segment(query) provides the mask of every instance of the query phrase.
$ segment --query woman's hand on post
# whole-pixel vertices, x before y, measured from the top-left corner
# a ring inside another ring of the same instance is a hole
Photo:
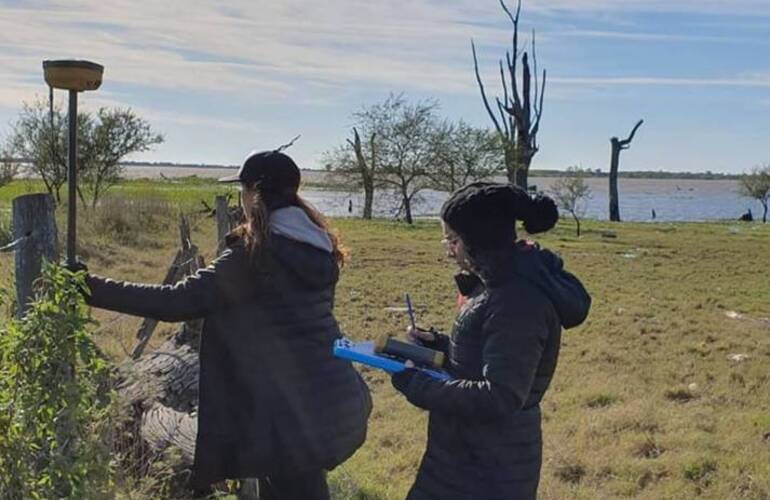
[[[79,272],[84,271],[88,274],[88,268],[85,263],[77,259],[73,262],[66,261],[62,263],[63,267],[71,272],[75,273]]]

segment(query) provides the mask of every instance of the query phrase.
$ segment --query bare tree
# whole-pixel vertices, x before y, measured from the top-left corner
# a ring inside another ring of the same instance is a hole
[[[578,167],[569,167],[565,176],[561,177],[554,182],[550,191],[559,208],[570,213],[576,222],[576,235],[580,238],[580,219],[585,211],[585,206],[580,203],[591,198],[591,191],[585,179],[589,174],[588,170],[585,170]]]
[[[364,202],[363,219],[372,219],[372,209],[375,185],[374,179],[376,168],[376,132],[370,132],[367,143],[368,147],[366,153],[357,129],[353,127],[354,141],[347,141],[353,149],[356,159],[356,168],[361,178],[361,182],[364,193]]]
[[[619,201],[617,182],[618,178],[619,158],[621,151],[629,148],[635,134],[644,121],[640,119],[634,127],[628,137],[624,140],[620,140],[616,137],[611,137],[611,160],[609,176],[609,207],[610,221],[620,222]]]
[[[92,207],[95,207],[101,195],[108,189],[120,180],[124,168],[119,162],[128,155],[149,150],[153,146],[164,141],[163,135],[153,132],[150,124],[138,116],[130,109],[113,109],[101,108],[97,111],[95,119],[86,120],[83,140],[84,144],[80,165],[83,172],[83,183],[90,195]]]
[[[373,215],[373,201],[375,189],[375,175],[377,166],[376,145],[377,134],[373,131],[368,132],[369,136],[366,141],[362,141],[357,127],[353,127],[353,139],[346,139],[346,144],[325,153],[325,162],[327,170],[331,172],[332,179],[337,183],[347,188],[364,191],[364,206],[362,215],[363,219],[371,219]]]
[[[505,61],[499,60],[500,77],[503,93],[502,101],[498,96],[494,112],[487,96],[479,71],[475,44],[471,42],[476,78],[484,105],[502,141],[506,169],[509,181],[526,190],[528,186],[528,173],[533,158],[539,148],[537,139],[543,108],[544,93],[546,82],[546,70],[542,71],[541,81],[539,83],[535,45],[535,31],[532,32],[531,51],[533,65],[531,69],[527,50],[521,51],[521,93],[517,79],[517,66],[520,55],[518,35],[521,0],[518,1],[515,15],[511,12],[504,2],[500,0],[500,4],[513,24],[512,50],[506,52]]]
[[[144,151],[163,141],[162,135],[154,133],[147,122],[136,115],[129,109],[113,109],[101,108],[95,115],[85,112],[77,113],[79,187],[78,194],[84,202],[86,192],[91,196],[91,205],[95,206],[100,196],[119,179],[123,168],[119,162],[128,154]],[[8,145],[9,153],[18,158],[30,161],[33,174],[41,178],[49,193],[53,195],[57,203],[61,202],[60,189],[67,179],[67,119],[59,107],[38,99],[31,104],[24,103],[18,118],[13,125]]]
[[[446,122],[437,125],[434,135],[437,162],[434,169],[430,169],[428,174],[431,180],[431,187],[438,190],[451,192],[468,183],[488,178],[498,173],[505,171],[504,160],[499,138],[496,133],[485,129],[473,127],[461,120],[457,124]]]
[[[770,164],[765,164],[767,165],[754,167],[749,174],[743,175],[740,179],[740,190],[743,195],[757,200],[763,205],[763,223],[767,223],[768,204],[770,201]]]
[[[30,104],[24,103],[17,119],[12,125],[11,135],[8,139],[7,149],[9,154],[30,162],[32,173],[41,178],[48,192],[53,196],[57,203],[61,202],[60,189],[67,179],[66,140],[67,134],[67,121],[60,108],[52,106],[50,109],[45,101],[39,99]],[[83,123],[79,115],[78,124],[79,132]]]
[[[385,101],[362,109],[353,114],[355,125],[352,139],[347,139],[345,145],[327,153],[325,162],[335,178],[340,179],[345,186],[364,190],[365,199],[364,216],[371,217],[373,196],[376,189],[387,188],[394,193],[398,204],[397,215],[403,214],[406,222],[413,223],[412,206],[419,192],[431,185],[427,174],[436,164],[436,152],[434,136],[436,128],[434,110],[437,106],[436,101],[421,101],[411,105],[401,94],[391,94]]]
[[[0,187],[1,187],[9,183],[18,175],[19,169],[19,164],[10,154],[0,149]]]
[[[405,222],[413,224],[412,206],[420,191],[430,187],[429,171],[438,164],[438,153],[433,135],[436,129],[436,122],[434,111],[438,105],[435,101],[430,100],[409,104],[400,96],[393,102],[392,114],[382,128],[379,158],[381,167],[377,179],[382,185],[392,187],[400,199],[398,215],[403,214]]]

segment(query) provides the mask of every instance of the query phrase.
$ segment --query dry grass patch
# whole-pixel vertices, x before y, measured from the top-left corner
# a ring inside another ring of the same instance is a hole
[[[540,493],[541,499],[636,497],[654,499],[704,498],[770,499],[770,339],[768,332],[770,281],[763,270],[770,269],[770,225],[741,225],[737,233],[731,224],[613,224],[587,221],[583,238],[574,238],[574,226],[566,220],[538,241],[561,254],[568,268],[583,280],[594,298],[591,315],[582,327],[565,332],[557,372],[543,403],[544,461]],[[404,292],[409,292],[416,306],[418,324],[448,330],[456,313],[453,268],[442,255],[440,227],[434,222],[420,222],[413,227],[385,221],[334,220],[353,258],[341,275],[335,312],[345,333],[358,340],[386,333],[401,335],[408,322],[406,314],[386,308],[403,305]],[[375,371],[361,370],[375,398],[367,442],[351,459],[329,475],[336,498],[403,499],[412,482],[425,445],[427,417],[392,389],[389,378]],[[155,283],[161,280],[177,246],[176,205],[162,219],[128,221],[122,237],[117,229],[97,230],[85,213],[79,230],[91,271],[116,278]],[[96,310],[101,326],[96,335],[98,344],[115,359],[123,359],[141,320]],[[204,217],[193,225],[193,240],[210,260],[214,246],[214,222]],[[1,255],[0,274],[7,285],[12,278],[13,256]],[[153,339],[160,343],[176,326],[162,324]],[[747,354],[741,361],[731,361],[730,354]],[[60,232],[66,227],[61,217]]]

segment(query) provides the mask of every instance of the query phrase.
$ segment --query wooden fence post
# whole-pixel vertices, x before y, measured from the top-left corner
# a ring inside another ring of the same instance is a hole
[[[179,225],[181,246],[177,251],[162,283],[165,285],[175,283],[184,277],[192,274],[199,268],[204,267],[202,256],[198,255],[198,248],[191,243],[191,237],[189,224],[184,215],[180,215],[180,221]],[[131,358],[135,360],[141,356],[155,329],[158,323],[156,319],[145,318],[139,328],[136,335],[138,342],[136,346],[132,349]]]
[[[225,238],[231,229],[230,219],[227,200],[225,196],[220,195],[215,197],[215,210],[217,226],[217,255],[221,254],[225,247]]]
[[[12,203],[12,217],[13,237],[16,243],[15,254],[15,279],[17,303],[17,314],[19,318],[23,317],[33,296],[33,283],[40,276],[43,259],[54,262],[58,261],[57,236],[54,202],[50,194],[30,194],[15,198]]]

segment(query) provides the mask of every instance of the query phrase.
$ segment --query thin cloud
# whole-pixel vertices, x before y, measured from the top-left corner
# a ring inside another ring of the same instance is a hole
[[[732,0],[728,2],[721,0],[565,0],[538,0],[527,2],[525,7],[528,11],[541,12],[563,11],[603,13],[634,12],[672,12],[735,16],[740,15],[748,15],[755,16],[759,13],[766,13],[764,17],[770,17],[766,0]],[[514,4],[514,0],[510,0],[509,4]]]
[[[770,88],[770,78],[685,78],[663,77],[552,77],[550,82],[555,84],[597,86],[706,86]]]
[[[44,16],[37,8],[5,9],[0,23],[0,47],[11,49],[21,47],[3,79],[17,84],[28,80],[32,70],[31,61],[74,54],[104,63],[107,68],[105,78],[114,82],[153,88],[227,92],[244,95],[259,95],[261,99],[287,99],[305,84],[344,85],[354,82],[373,82],[391,86],[454,92],[465,90],[467,78],[461,70],[443,62],[445,56],[460,50],[466,53],[472,27],[451,22],[452,11],[427,9],[405,2],[411,9],[401,12],[382,7],[351,8],[350,2],[333,2],[320,8],[295,5],[296,15],[287,5],[241,3],[239,10],[224,11],[209,3],[151,2],[138,7],[135,3],[77,1],[69,3],[53,2]],[[476,35],[485,38],[496,30],[474,30]]]
[[[227,6],[202,0],[132,1],[54,0],[29,7],[3,9],[0,18],[0,49],[18,55],[1,57],[6,73],[0,77],[1,87],[30,85],[40,59],[75,55],[105,63],[106,81],[150,88],[199,92],[226,92],[244,99],[286,101],[309,87],[340,88],[363,83],[388,87],[452,93],[473,92],[474,84],[468,73],[469,60],[468,41],[472,36],[482,46],[509,42],[509,29],[497,2],[391,0],[387,2],[353,2],[349,0],[329,0],[324,3],[251,1],[228,2]],[[698,6],[707,10],[720,8],[721,2],[685,0],[642,0],[619,2],[615,0],[544,0],[526,3],[525,8],[535,14],[557,10],[592,12],[671,9],[691,10]],[[564,35],[665,41],[695,39],[681,35],[575,30]],[[758,0],[737,0],[729,5],[733,10],[758,6]]]
[[[762,38],[749,38],[730,36],[719,36],[655,33],[595,30],[571,30],[573,31],[549,32],[547,34],[553,37],[557,36],[581,38],[611,39],[637,41],[670,42],[703,42],[726,43],[745,43],[768,44],[770,41]]]

